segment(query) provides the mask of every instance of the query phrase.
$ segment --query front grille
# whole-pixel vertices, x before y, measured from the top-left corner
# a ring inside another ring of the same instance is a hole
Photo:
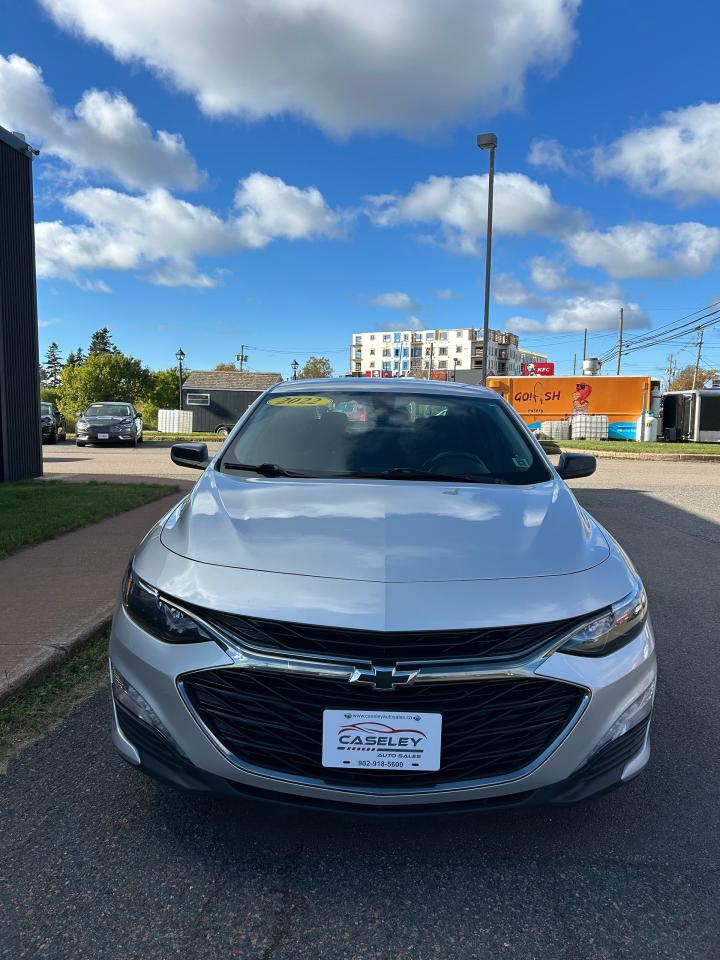
[[[559,638],[572,628],[587,620],[588,616],[529,625],[432,631],[388,632],[310,625],[222,613],[198,608],[194,608],[208,622],[234,637],[244,645],[266,650],[370,660],[375,664],[394,663],[400,660],[417,662],[427,660],[476,658],[498,663],[521,659],[548,646],[554,638]]]
[[[585,696],[582,688],[556,681],[537,678],[484,679],[474,682],[415,684],[386,693],[339,681],[267,671],[224,668],[186,675],[182,680],[185,692],[203,724],[232,755],[250,765],[275,772],[317,779],[336,785],[413,787],[505,776],[531,765],[557,738],[577,712]],[[441,761],[440,771],[371,771],[322,768],[321,759],[323,709],[438,712],[443,715]]]

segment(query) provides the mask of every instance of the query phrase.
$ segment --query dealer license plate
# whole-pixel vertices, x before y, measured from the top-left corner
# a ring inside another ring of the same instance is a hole
[[[442,715],[436,713],[323,710],[322,766],[326,767],[392,771],[401,770],[434,771],[440,768]]]
[[[109,434],[107,433],[97,433],[98,439],[105,440],[109,439]]]

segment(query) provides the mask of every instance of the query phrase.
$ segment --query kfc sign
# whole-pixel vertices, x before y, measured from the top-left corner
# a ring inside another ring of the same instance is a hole
[[[554,376],[554,362],[539,362],[535,363],[523,364],[522,369],[523,376],[540,376],[544,377],[549,376]]]

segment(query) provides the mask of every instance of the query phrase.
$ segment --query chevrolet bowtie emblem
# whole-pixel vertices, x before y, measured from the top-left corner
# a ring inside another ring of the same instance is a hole
[[[350,682],[373,686],[376,690],[391,691],[396,687],[403,686],[413,683],[418,673],[418,670],[399,670],[395,667],[385,667],[371,666],[367,668],[355,668],[350,678]]]

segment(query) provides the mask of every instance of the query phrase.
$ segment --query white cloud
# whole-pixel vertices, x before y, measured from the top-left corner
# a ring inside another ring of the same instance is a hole
[[[544,310],[550,308],[555,302],[555,298],[528,288],[518,279],[508,274],[498,274],[493,286],[493,296],[495,301],[505,306],[516,307],[526,307],[532,309]]]
[[[548,333],[581,332],[586,328],[591,331],[613,330],[617,327],[620,308],[624,307],[624,323],[627,328],[641,328],[650,326],[650,320],[646,313],[635,303],[627,303],[615,298],[597,298],[582,296],[568,298],[553,308],[544,321],[516,316],[507,321],[506,327],[517,332],[544,332]]]
[[[366,0],[362,4],[341,0],[158,0],[120,3],[115,0],[41,0],[58,24],[106,46],[120,61],[139,61],[197,98],[202,109],[210,115],[234,114],[253,119],[292,113],[340,136],[360,130],[398,130],[411,134],[463,119],[471,119],[521,105],[528,71],[558,69],[568,58],[575,38],[573,24],[580,0],[445,0],[442,4],[420,0]]]
[[[45,328],[59,324],[62,321],[58,318],[51,318],[47,319],[38,319],[38,328]]]
[[[383,325],[381,329],[392,331],[400,331],[421,330],[425,328],[422,322],[418,317],[412,315],[400,320],[395,320]]]
[[[13,54],[7,58],[0,55],[0,114],[3,124],[22,131],[47,155],[57,157],[78,171],[96,171],[108,174],[130,188],[145,188],[158,185],[190,189],[197,187],[203,178],[180,135],[160,130],[154,133],[148,124],[138,116],[136,109],[122,94],[92,89],[85,92],[72,111],[57,105],[43,79],[41,69],[22,57]]]
[[[531,276],[533,283],[542,290],[553,291],[567,288],[573,281],[566,274],[563,268],[558,266],[543,256],[536,256],[530,260]]]
[[[607,147],[596,150],[593,159],[595,172],[599,178],[620,177],[632,187],[650,195],[669,196],[681,203],[720,199],[720,103],[702,103],[689,107],[664,113],[658,124],[637,129],[617,139]]]
[[[557,140],[539,138],[532,141],[527,159],[531,165],[545,167],[549,169],[561,171],[567,173],[571,172],[567,157],[567,152]]]
[[[472,254],[477,253],[486,228],[488,175],[471,175],[466,177],[432,176],[425,181],[416,183],[407,195],[379,195],[366,197],[366,213],[377,226],[388,227],[404,224],[427,224],[439,227],[441,241],[454,252]],[[549,187],[519,173],[502,173],[495,176],[493,230],[500,234],[556,234],[579,224],[579,214],[554,202]]]
[[[437,299],[444,301],[449,301],[454,299],[455,294],[452,288],[441,288],[436,291],[436,295]]]
[[[720,229],[695,222],[664,225],[648,222],[641,222],[613,227],[606,231],[588,230],[580,231],[566,238],[566,242],[577,263],[587,267],[599,267],[615,278],[640,278],[653,279],[678,276],[699,276],[707,272],[720,251]]]
[[[400,291],[392,291],[378,294],[370,301],[372,305],[390,309],[407,311],[419,309],[419,304],[415,303],[407,293]]]
[[[218,282],[197,270],[195,258],[234,250],[263,248],[276,239],[308,239],[338,236],[343,216],[332,211],[316,188],[299,189],[261,173],[253,173],[241,182],[235,196],[235,213],[225,220],[206,207],[180,200],[160,187],[137,197],[106,188],[88,188],[78,191],[65,199],[65,206],[85,222],[69,225],[61,221],[36,223],[37,272],[42,277],[58,276],[78,281],[77,272],[96,269],[133,270],[155,267],[146,279],[159,285],[207,288]]]

